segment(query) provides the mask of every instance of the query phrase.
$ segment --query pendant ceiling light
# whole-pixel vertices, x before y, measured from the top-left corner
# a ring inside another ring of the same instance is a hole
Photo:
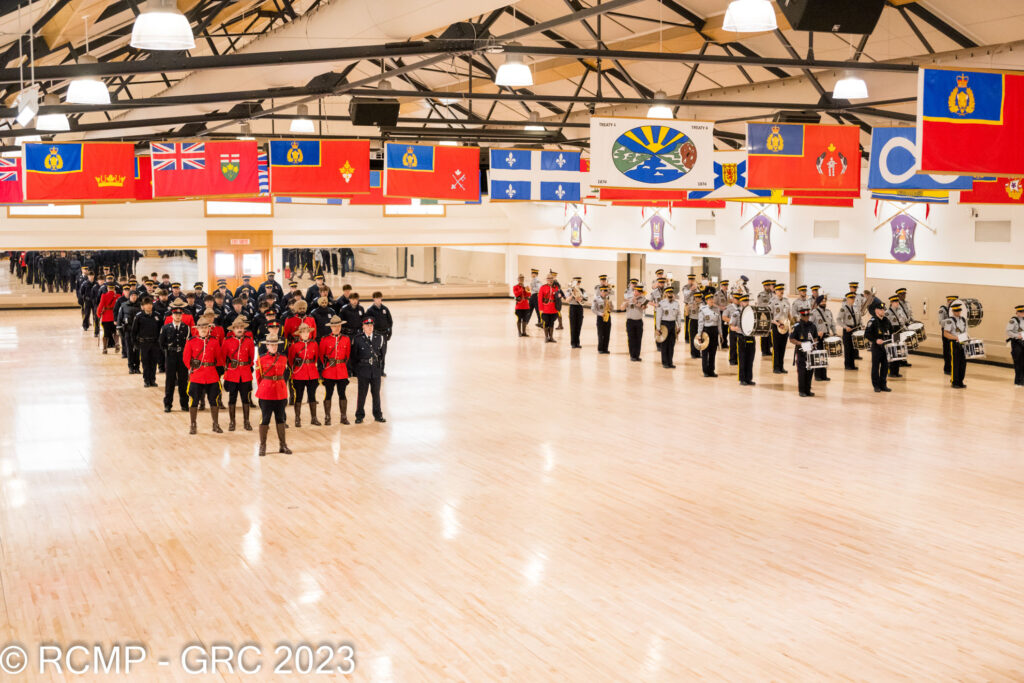
[[[64,113],[47,113],[45,114],[39,114],[36,118],[36,129],[46,131],[69,131],[70,127],[67,117]],[[60,102],[58,96],[53,93],[45,95],[43,103],[46,107],[59,106]]]
[[[866,83],[863,79],[853,75],[848,75],[836,82],[833,93],[833,99],[840,99],[849,100],[858,99],[864,99],[868,97],[868,91]]]
[[[178,9],[175,0],[149,0],[142,13],[137,16],[132,31],[131,46],[138,49],[159,51],[190,50],[195,47],[194,39],[188,20]]]
[[[668,99],[665,91],[657,91],[654,96],[655,103],[651,105],[646,116],[650,118],[669,119],[673,118],[672,108],[665,104],[659,103],[656,101]]]
[[[304,134],[312,134],[316,131],[312,120],[308,118],[308,107],[303,104],[297,107],[298,118],[293,119],[290,125],[290,132]]]
[[[109,92],[104,82],[95,77],[87,76],[70,81],[65,99],[67,103],[74,104],[99,105],[110,104],[110,97]],[[86,65],[97,64],[98,60],[90,54],[85,54],[79,60],[79,65]]]
[[[517,53],[506,54],[504,63],[498,68],[494,81],[497,86],[514,88],[533,86],[532,74],[529,68],[525,63],[521,54]],[[517,46],[517,43],[509,43],[509,47]]]
[[[39,86],[34,84],[21,91],[16,100],[16,110],[17,108],[16,122],[23,127],[27,127],[36,116],[39,108]]]
[[[769,0],[733,0],[728,6],[723,23],[723,30],[731,32],[761,32],[774,30],[778,27],[774,8]]]
[[[525,131],[537,132],[541,132],[545,131],[544,125],[540,125],[538,112],[531,112],[529,116],[529,123],[524,128]]]

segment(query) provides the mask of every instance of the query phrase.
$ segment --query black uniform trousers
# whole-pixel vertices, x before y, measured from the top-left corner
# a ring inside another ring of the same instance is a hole
[[[610,319],[606,323],[603,319],[603,316],[597,314],[596,318],[597,334],[597,350],[600,352],[607,352],[608,350],[612,324]]]
[[[951,348],[951,384],[955,386],[963,385],[966,371],[966,358],[963,345],[957,341],[947,340]]]
[[[165,387],[164,404],[165,408],[171,408],[176,388],[179,398],[179,405],[183,411],[188,408],[189,404],[187,393],[188,375],[188,370],[183,363],[181,351],[167,351],[165,361]]]
[[[130,333],[125,333],[122,344],[123,349],[127,348],[126,356],[129,369],[132,373],[139,371],[140,359],[139,349],[136,341]]]
[[[730,365],[736,365],[738,362],[738,346],[740,339],[740,335],[731,330],[728,333],[729,361]]]
[[[666,367],[673,367],[674,352],[677,330],[675,321],[666,321],[662,323],[666,328],[668,332],[666,337],[662,343],[660,349],[661,353],[662,365]]]
[[[355,419],[363,419],[365,416],[364,406],[368,390],[372,397],[372,407],[373,415],[377,420],[383,417],[381,404],[380,391],[381,379],[380,375],[363,376],[361,375],[357,377],[358,384],[357,395],[357,404],[355,414]]]
[[[853,345],[853,341],[852,332],[848,332],[844,330],[842,334],[844,357],[844,365],[845,369],[855,369],[856,351]]]
[[[696,341],[698,324],[698,320],[696,319],[687,318],[686,323],[688,334],[691,358],[701,358],[701,351],[696,347]]]
[[[797,367],[798,381],[798,390],[800,394],[806,394],[811,392],[812,378],[812,371],[808,369],[807,364],[808,358],[808,354],[797,347],[794,357],[794,360]]]
[[[1015,385],[1024,385],[1024,340],[1014,339],[1011,342],[1011,355],[1013,360],[1014,370],[1014,381]]]
[[[766,335],[761,337],[760,347],[762,356],[768,356],[772,355],[772,351],[773,347],[772,337],[774,333],[774,327],[773,330],[772,335]]]
[[[569,313],[570,339],[572,348],[577,348],[581,346],[580,337],[583,321],[583,305],[568,305]]]
[[[753,382],[752,373],[753,363],[756,351],[755,338],[750,336],[737,335],[733,345],[737,352],[738,368],[738,375],[740,383],[747,382]]]
[[[828,379],[827,367],[814,370],[815,379],[823,381]],[[824,338],[818,338],[815,343],[815,348],[819,350],[824,350]]]
[[[887,388],[888,364],[887,356],[884,345],[878,344],[872,340],[871,353],[871,372],[872,384],[875,389],[883,389]]]
[[[143,380],[146,385],[155,383],[156,369],[161,353],[158,343],[154,340],[143,340],[139,340],[138,350],[142,368]]]
[[[92,315],[92,305],[87,301],[82,304],[82,311],[83,317],[82,324],[83,330],[88,330],[90,326],[90,319]]]
[[[943,336],[942,338],[943,358],[943,372],[947,375],[951,373],[951,345],[953,342]]]
[[[727,330],[724,325],[719,328],[720,334],[720,346],[724,349],[729,349],[731,341]],[[733,359],[731,353],[730,355],[730,363]]]
[[[536,325],[539,327],[543,326],[541,318],[538,307],[538,293],[532,293],[529,299],[530,309],[530,313],[532,317],[535,313],[537,317],[537,321]]]
[[[705,328],[703,331],[708,334],[709,340],[708,346],[701,353],[703,373],[706,377],[715,374],[716,359],[719,343],[719,332],[717,328]]]
[[[789,334],[780,334],[776,326],[772,324],[771,333],[771,344],[773,360],[773,371],[784,371],[784,360]]]
[[[626,319],[626,328],[628,343],[629,354],[631,359],[640,359],[641,345],[643,333],[643,319]]]

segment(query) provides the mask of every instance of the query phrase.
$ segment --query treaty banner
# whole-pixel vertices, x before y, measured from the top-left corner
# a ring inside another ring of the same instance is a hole
[[[874,127],[872,133],[868,188],[874,190],[969,190],[972,186],[972,178],[966,176],[921,174],[916,172],[917,162],[917,132],[915,128],[905,127]]]
[[[917,171],[923,173],[1002,176],[1024,176],[1024,147],[1019,143],[1024,130],[1024,72],[968,71],[963,70],[921,69],[918,75],[918,101],[917,124],[918,158]]]
[[[341,194],[348,195],[369,193],[370,145],[368,140],[307,140],[273,140],[269,142],[271,193],[293,196],[310,195],[323,197]]]
[[[590,129],[590,150],[591,186],[601,188],[690,190],[713,190],[715,186],[713,130],[713,122],[663,119],[592,117]]]
[[[384,195],[388,197],[403,197],[445,200],[480,201],[480,151],[478,147],[437,146],[424,144],[386,143],[385,152]]]
[[[714,182],[714,189],[707,191],[689,191],[689,199],[750,199],[759,198],[767,201],[771,195],[771,191],[766,189],[760,190],[747,189],[747,156],[745,152],[735,151],[716,151],[713,156],[715,177]]]
[[[25,166],[24,193],[25,201],[120,201],[135,199],[135,156],[133,143],[105,142],[75,143],[54,143],[33,142],[24,144],[24,158]]]
[[[536,150],[505,148],[491,148],[490,153],[489,191],[491,201],[580,202],[583,176],[581,172],[580,152],[573,152],[557,150]]]
[[[747,184],[750,188],[800,190],[860,190],[861,159],[859,141],[859,127],[835,125],[812,125],[777,123],[748,123],[747,128],[748,164]]]
[[[232,141],[174,142],[151,142],[153,198],[225,197],[256,196],[259,191],[258,164],[258,146],[255,140],[238,140]]]

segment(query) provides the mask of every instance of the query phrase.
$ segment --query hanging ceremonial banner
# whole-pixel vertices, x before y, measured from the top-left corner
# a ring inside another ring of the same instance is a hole
[[[767,255],[772,250],[771,239],[771,231],[772,223],[771,219],[762,214],[755,217],[752,222],[753,234],[753,250],[756,255]]]
[[[1017,204],[1024,204],[1024,179],[1018,178],[999,178],[992,180],[974,180],[972,190],[960,192],[959,204],[1000,204],[1004,205]]]
[[[26,201],[114,201],[135,199],[135,165],[134,144],[98,142],[82,143],[55,143],[31,142],[24,144],[25,177],[24,194]]]
[[[259,192],[258,163],[258,147],[256,141],[230,141],[176,142],[151,142],[151,156],[154,198],[186,198],[256,196]]]
[[[448,200],[459,200],[476,202],[480,200],[480,153],[478,147],[437,146],[420,144],[385,143],[384,194],[390,197],[403,197]]]
[[[748,123],[747,128],[748,160],[747,185],[753,188],[800,190],[844,190],[859,191],[861,162],[859,142],[860,128],[853,126],[789,124],[781,123]]]
[[[0,204],[15,204],[22,203],[23,199],[22,186],[22,158],[0,158]]]
[[[1024,147],[1019,143],[1024,130],[1024,72],[1011,72],[922,69],[919,72],[917,126],[918,154],[917,170],[922,173],[1009,176],[1024,175]]]
[[[754,190],[747,188],[747,156],[745,152],[734,151],[722,152],[716,150],[713,154],[713,161],[715,177],[714,182],[714,189],[706,191],[692,191],[688,193],[689,199],[761,199],[767,202],[771,200],[771,190],[764,189]]]
[[[135,156],[135,171],[134,175],[135,183],[135,200],[140,201],[153,200],[152,179],[152,171],[151,158],[147,155]]]
[[[660,250],[665,246],[665,221],[660,215],[656,214],[649,220],[651,231],[650,245],[653,249]]]
[[[917,158],[917,132],[915,128],[901,127],[874,127],[872,133],[868,188],[874,190],[920,190],[945,191],[971,189],[972,179],[966,176],[916,174]]]
[[[368,140],[273,140],[269,142],[272,194],[331,196],[339,194],[365,194],[369,192],[369,170],[370,144]]]
[[[904,202],[935,204],[949,204],[949,193],[945,191],[925,190],[872,190],[870,198],[883,201]],[[949,176],[955,178],[958,176]]]
[[[591,185],[600,188],[629,188],[714,190],[715,177],[713,159],[713,122],[632,118],[611,118],[591,117],[590,148]]]
[[[491,148],[490,153],[490,201],[579,202],[581,198],[581,188],[583,177],[581,171],[580,152],[567,152],[559,150],[535,150],[500,148]]]
[[[904,213],[895,217],[891,222],[892,240],[890,253],[895,260],[902,262],[910,261],[916,254],[914,240],[917,223],[911,216]]]
[[[574,214],[569,220],[568,224],[570,228],[570,244],[574,247],[579,247],[582,243],[582,237],[583,221],[579,214]]]

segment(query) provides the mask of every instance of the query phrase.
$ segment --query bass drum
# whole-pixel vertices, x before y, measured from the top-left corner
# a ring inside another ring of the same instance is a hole
[[[761,306],[748,306],[742,309],[740,320],[740,324],[741,332],[747,336],[755,336],[759,337],[766,336],[770,333],[771,323],[771,311],[769,307]]]

